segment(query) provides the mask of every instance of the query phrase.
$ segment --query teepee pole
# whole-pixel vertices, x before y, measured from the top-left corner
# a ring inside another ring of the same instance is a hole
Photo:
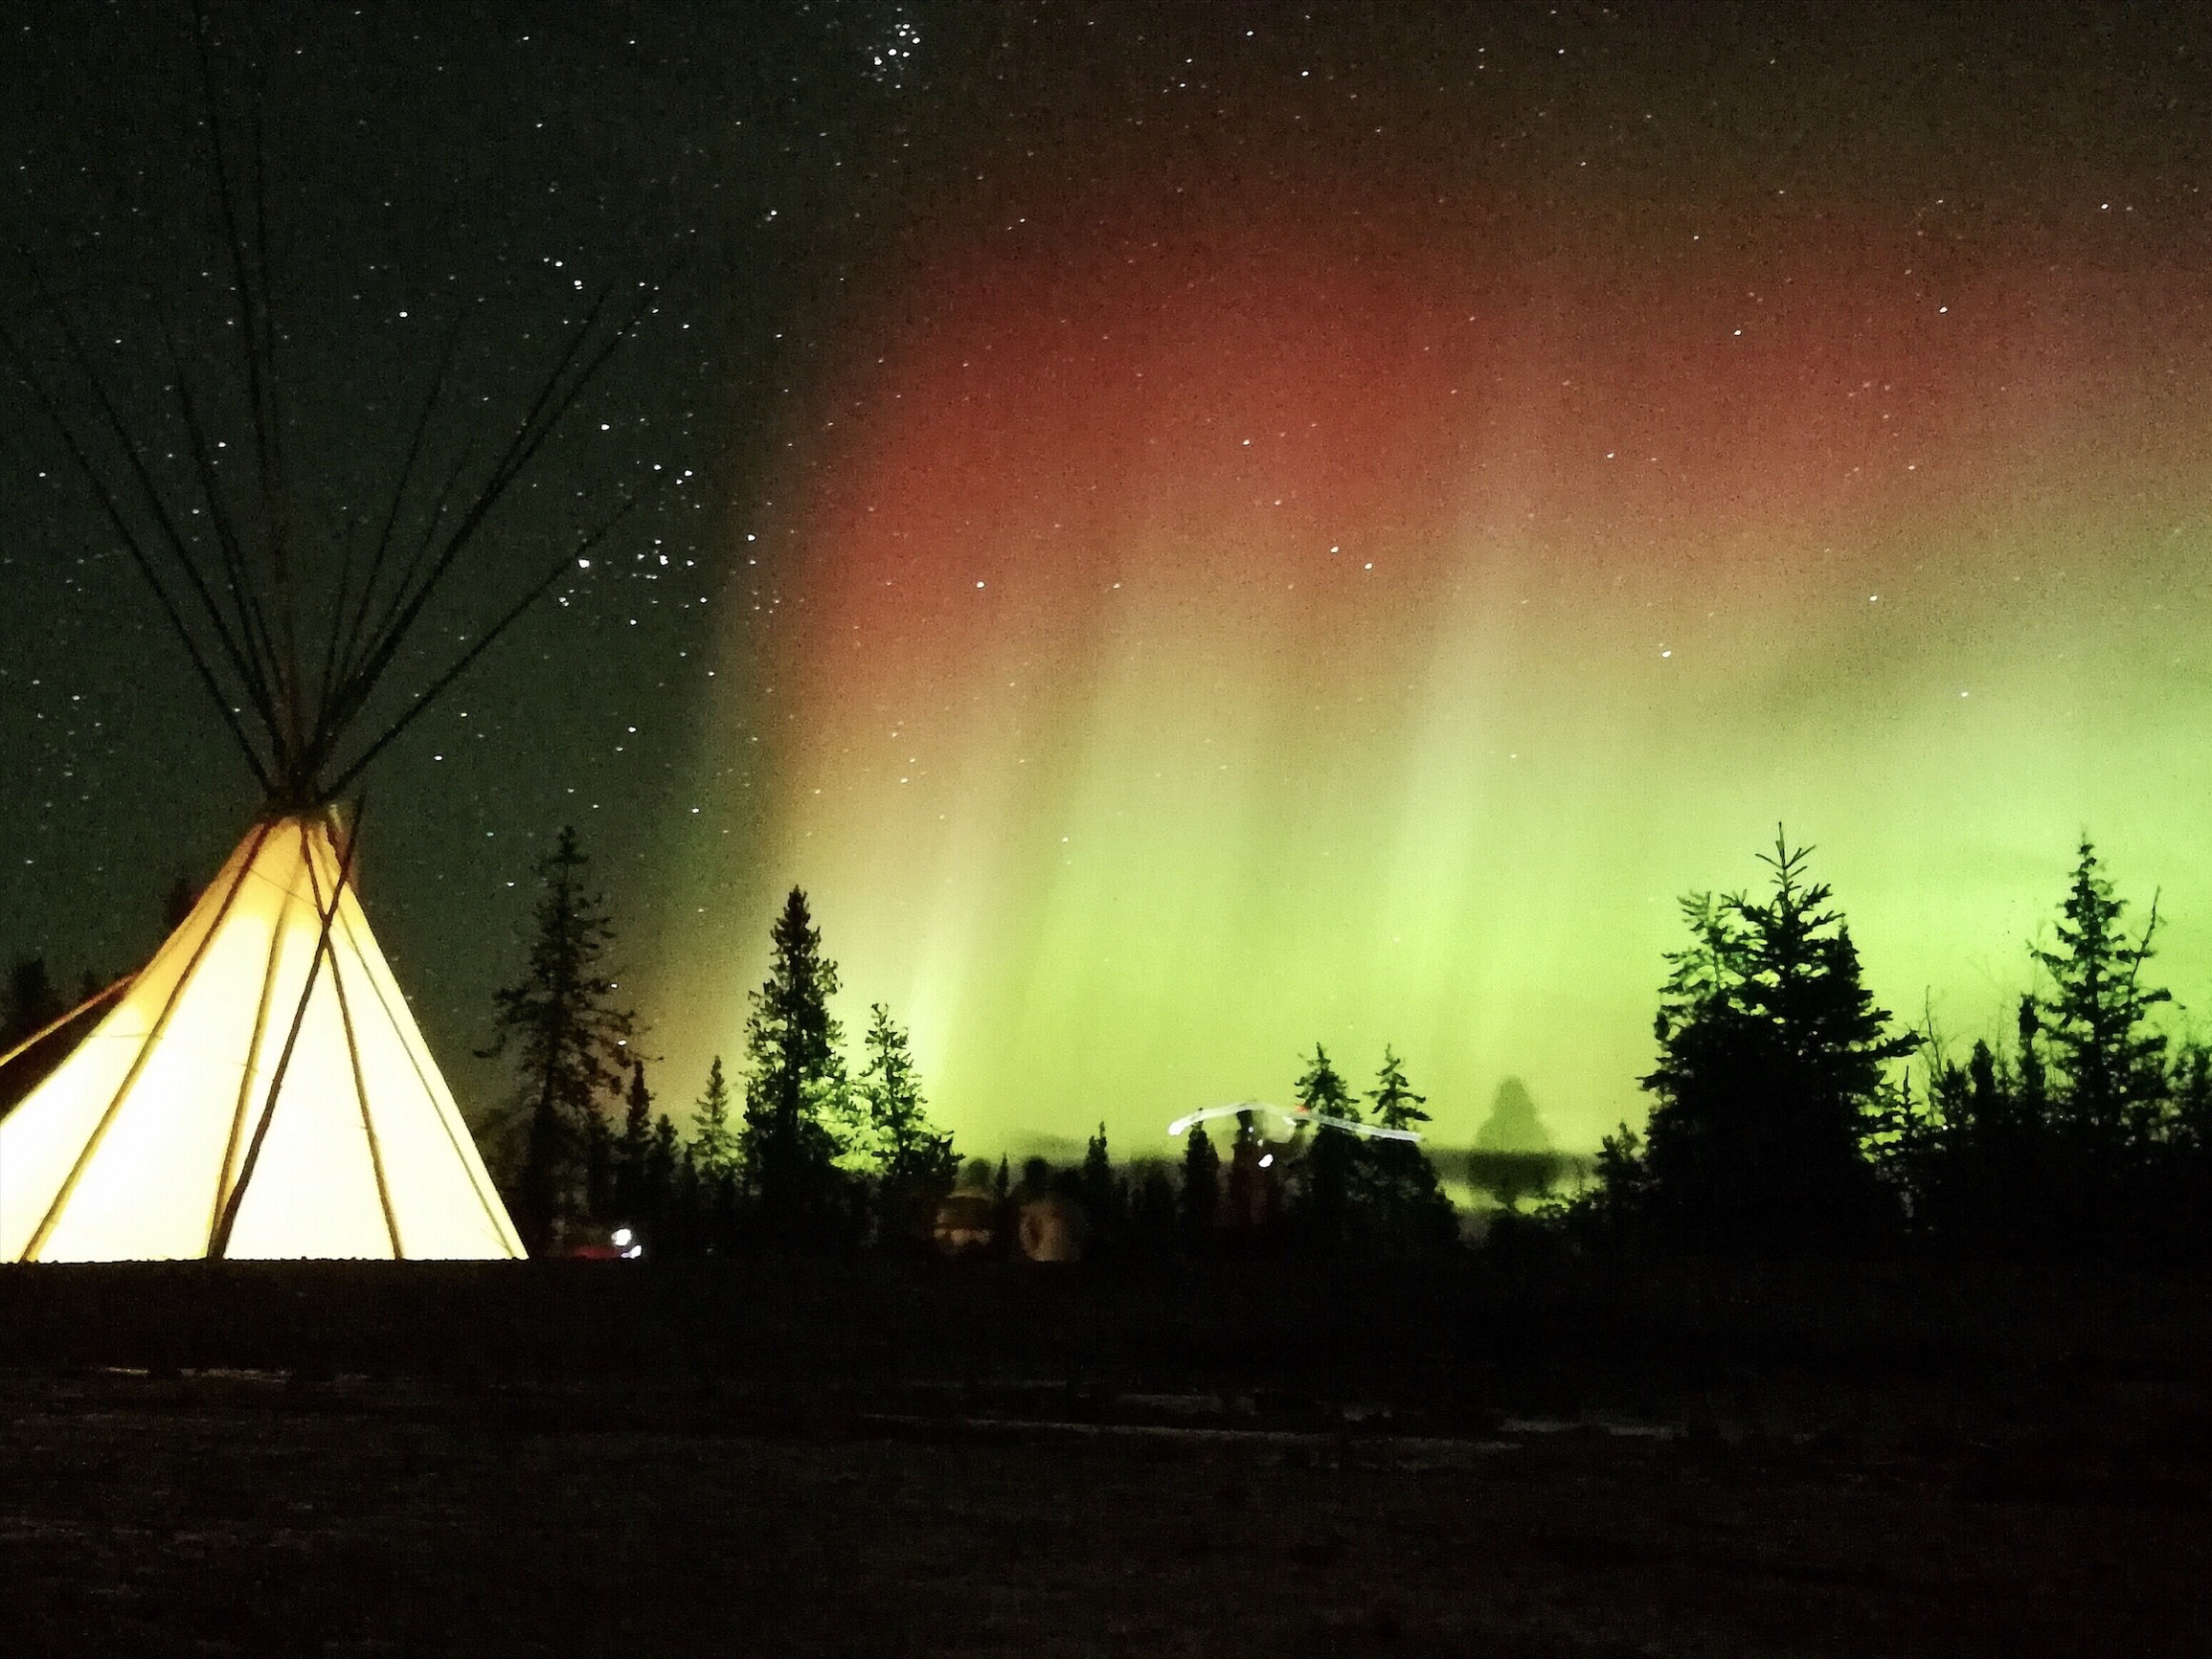
[[[330,602],[315,706],[320,727],[341,682],[341,667],[350,661],[375,590],[426,447],[458,350],[465,312],[457,312],[444,331],[436,367],[397,470],[357,594],[352,590],[355,561],[355,536],[349,534],[343,547],[339,579]]]
[[[154,597],[263,792],[273,789],[273,771],[263,764],[181,607],[124,512],[122,503],[95,466],[83,440],[12,333],[0,325],[0,344],[87,482],[130,562]],[[156,495],[150,508],[189,583],[208,610],[216,640],[238,674],[258,716],[265,718],[266,706],[202,580],[182,548],[165,504]],[[104,387],[65,326],[81,371],[88,374],[112,427],[120,420],[105,398]],[[117,427],[119,439],[144,487],[144,475],[127,434]]]
[[[336,951],[329,949],[330,974],[336,998],[375,1187],[395,1260],[404,1257],[378,1135],[372,1113],[354,1025]],[[342,902],[346,880],[342,871],[329,901],[333,917]],[[308,875],[317,905],[321,906],[321,890],[310,852]]]
[[[594,297],[579,325],[573,330],[553,370],[486,478],[436,548],[426,545],[402,581],[379,616],[359,661],[349,664],[327,722],[333,732],[350,723],[368,700],[433,595],[440,589],[454,566],[518,477],[524,473],[645,310],[643,302],[602,341],[591,342],[613,293],[609,283]]]
[[[140,1076],[242,886],[271,825],[266,822],[257,826],[250,847],[207,930],[202,935],[112,1098],[83,1146],[42,1220],[26,1245],[21,1260],[35,1261],[102,1141]]]
[[[296,897],[287,886],[273,927],[253,1028],[241,1075],[232,1122],[212,1201],[209,1224],[208,1254],[214,1254],[215,1235],[231,1187],[252,1093],[254,1078],[263,1045],[284,938],[284,929]]]
[[[225,1258],[244,1195],[252,1179],[306,1014],[325,954],[328,952],[330,930],[336,914],[335,894],[328,911],[322,911],[317,942],[299,1001],[237,1180],[226,1199],[207,1255],[212,1259]],[[357,807],[355,822],[341,855],[339,887],[341,891],[350,875],[353,854],[358,842],[358,822],[361,809]],[[307,830],[302,821],[303,857],[311,857],[306,844]]]
[[[453,1118],[459,1107],[449,1110],[446,1102],[440,1099],[441,1085],[434,1085],[424,1064],[424,1057],[402,1036],[401,1045],[418,1084],[432,1102],[450,1147],[468,1178],[471,1189],[501,1242],[516,1256],[524,1254],[521,1243],[505,1217],[504,1208],[495,1204],[479,1174],[480,1161],[471,1139],[465,1143],[465,1124],[458,1134]],[[369,975],[370,989],[384,1018],[397,1030],[404,1031],[399,1013],[395,1012],[374,972]],[[365,955],[349,923],[342,918],[340,925],[357,955]]]
[[[478,636],[468,648],[406,706],[362,752],[354,757],[330,787],[343,791],[391,744],[409,729],[474,661],[524,616],[565,574],[618,527],[643,498],[632,493],[598,526],[551,568],[508,611]]]
[[[250,557],[229,512],[213,452],[213,441],[169,326],[162,325],[177,413],[222,569],[221,575],[236,613],[236,627],[248,661],[239,671],[252,668],[259,708],[277,710],[279,675],[276,649],[269,633],[268,620],[251,595],[256,592]],[[273,744],[278,735],[271,717],[266,716]]]
[[[234,633],[226,623],[173,505],[152,477],[142,443],[132,434],[72,316],[48,285],[42,270],[25,255],[36,293],[101,413],[102,422],[121,455],[176,565],[197,600],[242,687],[266,726],[276,712],[269,683],[260,673],[248,638]],[[211,515],[220,517],[220,499],[211,494],[207,500]],[[132,547],[138,539],[125,531]]]

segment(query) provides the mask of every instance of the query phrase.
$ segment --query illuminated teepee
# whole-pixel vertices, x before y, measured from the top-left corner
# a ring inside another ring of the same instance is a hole
[[[509,1257],[523,1254],[516,1233],[359,907],[350,878],[349,840],[327,810],[268,818],[254,827],[187,917],[71,1056],[0,1124],[0,1260],[99,1260],[186,1257]]]
[[[335,804],[369,764],[627,514],[630,494],[510,591],[441,671],[390,702],[393,665],[485,526],[652,299],[644,283],[627,321],[607,323],[608,288],[584,309],[523,415],[487,443],[448,386],[458,328],[434,374],[389,495],[317,534],[287,472],[299,426],[280,401],[280,331],[269,311],[266,200],[258,147],[241,192],[220,125],[213,52],[203,13],[197,31],[208,114],[206,133],[235,309],[224,325],[245,356],[241,384],[211,398],[192,386],[172,345],[165,352],[172,406],[166,433],[137,433],[65,307],[39,283],[46,321],[76,390],[66,393],[28,345],[0,325],[0,344],[90,487],[122,549],[152,594],[263,794],[262,813],[195,907],[68,1059],[0,1120],[0,1261],[222,1257],[515,1257],[524,1249],[361,910],[353,886],[353,835]]]

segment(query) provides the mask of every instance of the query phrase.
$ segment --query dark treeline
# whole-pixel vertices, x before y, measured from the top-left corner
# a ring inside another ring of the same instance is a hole
[[[1847,922],[1801,850],[1777,836],[1765,893],[1691,894],[1682,905],[1690,941],[1666,959],[1645,1129],[1607,1136],[1583,1191],[1524,1211],[1515,1201],[1548,1187],[1559,1154],[1477,1150],[1469,1174],[1501,1200],[1488,1236],[1515,1248],[1761,1257],[1890,1254],[2192,1256],[2212,1252],[2212,1049],[2156,1029],[2170,994],[2151,981],[2156,906],[2135,929],[2085,839],[2049,948],[2031,953],[2041,987],[2020,998],[2010,1041],[1952,1047],[1933,1028],[1905,1029],[1871,998]],[[499,1046],[516,1059],[520,1092],[493,1157],[532,1248],[607,1247],[620,1229],[659,1254],[718,1254],[761,1247],[931,1249],[1067,1259],[1185,1259],[1225,1254],[1431,1259],[1461,1247],[1461,1223],[1421,1142],[1394,1136],[1429,1120],[1402,1061],[1386,1047],[1371,1087],[1357,1090],[1320,1043],[1301,1062],[1291,1093],[1314,1119],[1281,1141],[1247,1112],[1231,1124],[1193,1126],[1179,1159],[1114,1163],[1102,1124],[1079,1163],[960,1161],[949,1133],[933,1126],[906,1034],[885,1005],[872,1006],[854,1066],[829,1005],[839,979],[798,889],[773,923],[770,976],[753,994],[740,1064],[715,1062],[693,1101],[688,1135],[655,1104],[628,1013],[604,967],[612,933],[572,834],[541,862],[536,934],[524,979],[498,998]],[[1500,1125],[1534,1114],[1516,1081],[1501,1092]]]
[[[858,1237],[869,1221],[844,1161],[856,1150],[854,1102],[826,1001],[837,982],[797,890],[776,925],[776,960],[769,981],[753,996],[741,1104],[717,1057],[695,1102],[688,1139],[666,1111],[657,1111],[644,1059],[633,1049],[636,1017],[622,1002],[608,961],[615,935],[601,898],[588,888],[588,859],[568,828],[539,863],[533,932],[522,979],[497,994],[491,1056],[511,1056],[518,1081],[508,1114],[489,1129],[487,1150],[518,1226],[532,1252],[622,1247],[648,1240],[655,1253],[719,1253],[752,1242],[831,1246]]]
[[[1777,838],[1765,896],[1693,894],[1682,905],[1692,942],[1672,955],[1656,1025],[1659,1063],[1641,1082],[1655,1102],[1641,1136],[1624,1126],[1602,1146],[1594,1189],[1542,1220],[1569,1243],[1655,1251],[1763,1256],[1911,1252],[1983,1256],[2202,1257],[2212,1246],[2212,1054],[2201,1041],[2173,1042],[2153,1020],[2170,996],[2148,976],[2158,922],[2155,904],[2136,931],[2086,838],[2049,947],[2031,951],[2041,987],[2020,997],[2009,1043],[1975,1041],[1962,1055],[1935,1030],[1902,1031],[1863,988],[1858,953],[1827,885],[1810,880],[1806,853]]]
[[[716,1057],[692,1105],[688,1135],[655,1102],[645,1060],[635,1051],[636,1020],[609,974],[613,930],[573,832],[567,829],[539,863],[533,933],[523,978],[496,996],[494,1054],[513,1059],[518,1086],[506,1119],[488,1126],[487,1151],[518,1225],[532,1251],[651,1249],[656,1254],[722,1254],[757,1245],[824,1249],[927,1244],[957,1172],[950,1135],[932,1127],[905,1034],[882,1004],[871,1009],[858,1071],[850,1071],[829,1000],[839,984],[801,891],[794,889],[773,928],[770,977],[752,994],[742,1067],[734,1078]]]
[[[109,1001],[127,983],[83,969],[68,991],[56,982],[46,957],[35,953],[11,958],[4,986],[0,984],[0,1116],[4,1114],[56,1069],[105,1011]],[[188,916],[200,896],[187,876],[178,875],[163,898],[161,919],[164,936],[174,931]]]
[[[69,1009],[62,992],[54,984],[46,962],[42,955],[17,958],[10,966],[6,985],[0,988],[0,1054],[11,1055],[51,1028]],[[13,1106],[58,1063],[59,1054],[26,1052],[0,1070],[0,1113]],[[52,1049],[58,1045],[50,1042],[33,1045]],[[85,992],[88,997],[97,987],[88,987]]]
[[[1458,1218],[1419,1142],[1301,1127],[1286,1140],[1270,1140],[1250,1113],[1240,1114],[1220,1149],[1203,1123],[1191,1128],[1181,1160],[1115,1165],[1102,1124],[1077,1165],[959,1159],[950,1133],[934,1126],[906,1033],[884,1003],[872,1005],[854,1067],[829,1003],[839,985],[801,890],[793,889],[773,925],[770,975],[751,995],[741,1065],[733,1072],[718,1056],[691,1105],[688,1134],[657,1103],[636,1045],[637,1022],[610,974],[613,930],[573,832],[539,861],[533,934],[522,978],[496,996],[494,1054],[512,1059],[517,1084],[508,1112],[484,1129],[487,1155],[532,1252],[648,1250],[657,1255],[717,1255],[760,1248],[925,1250],[1026,1256],[1033,1260],[1159,1259],[1274,1252],[1412,1258],[1457,1248]],[[1387,1048],[1373,1087],[1357,1094],[1318,1043],[1295,1087],[1302,1105],[1345,1123],[1405,1132],[1428,1117],[1399,1058]]]

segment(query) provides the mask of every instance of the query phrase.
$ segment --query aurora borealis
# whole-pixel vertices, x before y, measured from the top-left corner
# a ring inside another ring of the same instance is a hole
[[[2085,827],[2142,901],[2162,883],[2166,966],[2184,1000],[2212,975],[2212,886],[2202,875],[2207,344],[2201,276],[2151,255],[2181,201],[2050,200],[2038,216],[1865,180],[1639,194],[1635,181],[1533,202],[1477,168],[1403,158],[1364,179],[1322,166],[1182,174],[1143,142],[1109,145],[1086,191],[991,181],[932,235],[789,441],[785,533],[805,599],[774,661],[790,737],[775,758],[770,866],[806,885],[849,977],[905,1013],[945,1111],[969,1133],[1078,1135],[1099,1119],[1142,1150],[1169,1116],[1222,1099],[1285,1097],[1297,1051],[1320,1039],[1364,1074],[1391,1041],[1432,1095],[1441,1139],[1464,1142],[1505,1075],[1524,1077],[1556,1132],[1581,1146],[1638,1107],[1652,999],[1683,889],[1753,884],[1777,821],[1817,848],[1888,1007],[1958,1035],[1998,1030]]]
[[[514,269],[628,273],[687,236],[707,250],[620,371],[607,445],[699,472],[695,503],[589,576],[387,769],[367,881],[378,930],[463,1092],[492,987],[512,970],[528,851],[575,815],[604,873],[667,1104],[682,1109],[713,1053],[734,1054],[781,889],[807,886],[856,1030],[875,998],[911,1025],[935,1111],[973,1153],[1064,1143],[1106,1120],[1119,1155],[1162,1151],[1170,1117],[1246,1095],[1278,1100],[1317,1039],[1359,1080],[1395,1044],[1448,1146],[1467,1143],[1503,1078],[1521,1077],[1563,1147],[1634,1118],[1680,893],[1754,884],[1778,820],[1835,886],[1885,1005],[1962,1038],[2000,1030],[2085,828],[2139,908],[2160,890],[2161,971],[2185,1011],[2212,998],[2212,878],[2205,873],[2212,355],[2203,25],[2122,7],[1918,8],[1754,19],[1726,8],[908,8],[878,3],[717,12],[639,4],[553,22],[527,6],[313,41],[316,98],[380,112],[408,141],[355,154],[333,118],[291,160],[301,197],[361,201],[317,255],[348,277],[343,329],[418,351],[397,321],[453,284],[508,295]],[[132,933],[71,901],[124,869],[148,892],[236,840],[243,792],[192,765],[169,706],[184,670],[134,657],[109,573],[58,561],[34,593],[67,626],[18,641],[6,814],[40,880],[0,921],[62,962],[120,955]],[[119,295],[158,258],[105,264],[147,163],[65,125],[76,48],[58,43],[21,114],[23,220]],[[28,444],[9,451],[42,548],[98,542]]]

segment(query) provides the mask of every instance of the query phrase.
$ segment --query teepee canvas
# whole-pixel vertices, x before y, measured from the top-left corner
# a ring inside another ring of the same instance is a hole
[[[102,1260],[191,1257],[515,1257],[524,1253],[514,1229],[361,911],[349,867],[350,848],[327,811],[269,818],[255,826],[180,926],[71,1057],[0,1123],[0,1260]]]
[[[157,348],[83,329],[40,278],[44,339],[21,337],[0,317],[0,352],[41,410],[189,662],[261,794],[260,816],[204,896],[74,1052],[0,1121],[0,1261],[197,1257],[504,1257],[524,1251],[354,894],[351,843],[336,805],[368,767],[532,606],[578,570],[640,499],[625,489],[580,533],[507,538],[530,562],[523,572],[480,574],[464,603],[451,580],[614,350],[655,303],[651,284],[638,283],[623,321],[608,315],[615,289],[557,299],[567,332],[535,393],[504,432],[484,430],[488,398],[453,385],[465,312],[455,316],[387,492],[360,501],[362,432],[317,433],[285,390],[291,335],[273,316],[266,183],[257,138],[241,189],[222,122],[214,40],[204,16],[196,33],[228,315],[206,321],[243,353],[244,372],[229,387],[199,382],[165,322]],[[102,368],[108,344],[128,363],[159,362],[165,417],[126,420],[133,369]],[[347,458],[308,480],[294,476],[302,453]],[[460,642],[440,668],[420,650],[424,635]]]

